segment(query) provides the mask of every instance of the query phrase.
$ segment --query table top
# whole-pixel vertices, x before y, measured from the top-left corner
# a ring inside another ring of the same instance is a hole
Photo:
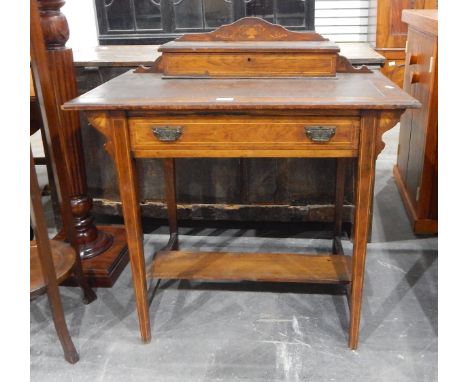
[[[161,53],[157,51],[161,45],[109,45],[107,46],[98,46],[86,48],[73,49],[74,60],[75,66],[111,66],[115,67],[130,66],[137,66],[141,65],[150,66]],[[353,65],[383,65],[385,61],[385,57],[376,52],[368,43],[337,43],[340,49],[340,54],[348,58]]]
[[[402,13],[402,20],[408,24],[424,32],[432,34],[436,36],[438,35],[438,9],[426,9],[408,10],[404,9]]]
[[[305,77],[297,78],[203,79],[164,79],[160,73],[135,73],[131,70],[68,102],[62,108],[66,110],[151,110],[157,111],[186,110],[256,110],[260,109],[279,110],[340,109],[402,109],[419,107],[420,103],[394,84],[378,71],[367,73],[338,73],[336,77],[330,78]]]
[[[309,52],[335,53],[340,51],[338,45],[330,41],[258,41],[256,42],[248,41],[181,41],[174,40],[159,47],[159,52],[187,52],[191,53],[196,52],[219,52],[223,53],[228,52],[262,52],[260,53],[270,52],[279,53],[292,52],[299,53],[297,52],[311,53]]]

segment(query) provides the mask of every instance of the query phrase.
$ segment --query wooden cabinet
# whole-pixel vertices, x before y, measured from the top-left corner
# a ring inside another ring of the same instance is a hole
[[[401,120],[400,135],[397,164],[394,170],[396,181],[412,223],[414,233],[437,233],[437,146],[438,113],[437,104],[438,97],[437,60],[438,50],[437,15],[437,10],[404,10],[403,19],[409,26],[407,52],[404,81],[404,90],[420,101],[423,107],[417,110],[405,112]]]
[[[403,86],[405,54],[405,47],[407,38],[408,28],[406,23],[402,21],[402,9],[428,9],[437,8],[437,0],[370,0],[369,34],[368,39],[379,53],[386,57],[386,61],[381,70],[385,75],[401,87]]]

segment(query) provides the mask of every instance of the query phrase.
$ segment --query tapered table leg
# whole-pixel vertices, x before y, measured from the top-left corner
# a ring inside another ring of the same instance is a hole
[[[111,114],[110,118],[113,155],[116,167],[119,183],[120,194],[126,230],[128,247],[129,250],[133,284],[134,288],[142,341],[146,343],[151,341],[151,332],[150,327],[144,254],[143,247],[143,240],[137,183],[137,176],[135,170],[135,164],[130,151],[130,141],[125,113],[121,112],[116,112]]]
[[[169,225],[171,240],[171,249],[178,249],[178,240],[177,235],[178,233],[177,216],[176,189],[175,160],[176,159],[170,158],[163,160],[164,171],[165,185],[165,193],[167,206]]]
[[[336,254],[338,253],[336,238],[341,237],[343,220],[343,206],[344,202],[345,180],[345,167],[347,162],[347,158],[336,158],[336,171],[335,194],[335,200],[334,223],[333,246],[333,253]]]
[[[373,195],[372,195],[375,172],[376,135],[378,120],[378,114],[374,112],[366,112],[361,119],[359,155],[357,160],[356,181],[355,205],[354,220],[354,240],[352,266],[351,299],[350,307],[351,307],[349,334],[349,347],[356,350],[358,343],[363,286],[364,282],[365,263],[369,226],[369,222]]]

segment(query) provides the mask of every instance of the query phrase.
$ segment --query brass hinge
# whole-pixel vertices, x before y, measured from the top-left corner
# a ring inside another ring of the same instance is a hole
[[[400,144],[398,144],[397,151],[397,157],[399,155],[400,151]]]
[[[420,193],[420,187],[417,187],[416,194],[416,201],[419,201]]]

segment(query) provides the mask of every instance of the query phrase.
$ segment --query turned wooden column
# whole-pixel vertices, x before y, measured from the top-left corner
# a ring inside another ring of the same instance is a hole
[[[79,112],[64,112],[60,109],[62,104],[78,95],[77,92],[72,50],[64,46],[69,38],[69,30],[66,18],[60,9],[65,4],[65,0],[37,0],[40,13],[41,24],[47,51],[50,73],[55,92],[56,104],[60,118],[59,125],[51,129],[53,134],[57,134],[64,153],[64,157],[70,191],[71,204],[80,255],[83,259],[91,258],[100,254],[109,249],[113,241],[113,237],[110,233],[100,230],[94,225],[93,218],[91,214],[92,200],[87,194],[87,185],[80,127]]]

